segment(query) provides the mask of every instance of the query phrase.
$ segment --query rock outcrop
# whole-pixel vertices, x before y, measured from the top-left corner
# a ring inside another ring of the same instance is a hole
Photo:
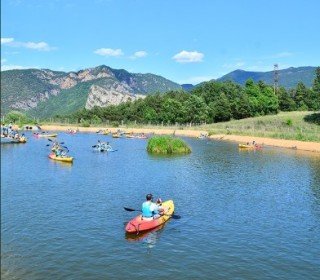
[[[85,107],[87,109],[91,109],[96,106],[101,107],[105,107],[109,105],[117,105],[121,103],[129,101],[133,101],[139,98],[145,98],[146,96],[144,95],[134,94],[129,91],[124,85],[117,85],[114,87],[110,86],[109,88],[105,88],[98,86],[94,85],[92,86],[91,86],[87,101]]]

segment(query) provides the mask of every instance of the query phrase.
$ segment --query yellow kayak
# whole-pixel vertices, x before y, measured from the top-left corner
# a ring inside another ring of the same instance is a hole
[[[57,157],[54,153],[50,153],[52,154],[49,154],[49,158],[57,161],[68,162],[72,163],[73,161],[73,157],[63,157],[61,156]]]
[[[120,138],[120,134],[116,133],[113,133],[112,136],[114,138]]]
[[[25,137],[20,137],[19,139],[19,143],[26,143],[27,142],[27,138]]]
[[[252,145],[242,144],[237,145],[239,146],[239,148],[249,149],[253,149],[256,147]]]

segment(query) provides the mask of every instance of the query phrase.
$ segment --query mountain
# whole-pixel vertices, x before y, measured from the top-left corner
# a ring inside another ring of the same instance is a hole
[[[182,89],[185,91],[191,91],[194,87],[194,85],[192,84],[181,84]]]
[[[307,87],[311,87],[314,79],[315,71],[316,67],[306,66],[308,67],[298,67],[296,68],[292,67],[278,71],[279,73],[279,85],[287,88],[291,88],[295,87],[300,81],[304,83]],[[242,85],[244,85],[247,80],[251,78],[256,82],[260,80],[264,81],[267,84],[273,84],[274,76],[274,71],[264,72],[253,72],[241,70],[236,70],[229,73],[216,80],[221,81],[225,81],[230,80]]]
[[[10,70],[1,72],[1,112],[4,114],[11,110],[25,111],[28,115],[40,117],[50,117],[56,115],[68,114],[82,108],[91,108],[94,106],[105,106],[139,98],[143,98],[145,95],[157,92],[162,92],[182,89],[181,86],[158,75],[150,74],[131,73],[122,69],[113,69],[107,66],[103,65],[98,67],[81,70],[77,72],[68,72],[54,71],[47,69]]]

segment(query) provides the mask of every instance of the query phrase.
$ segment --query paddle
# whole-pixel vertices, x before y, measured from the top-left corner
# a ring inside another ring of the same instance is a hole
[[[179,215],[171,214],[173,215],[165,214],[161,214],[164,215],[169,216],[173,218],[174,219],[179,219],[182,217]],[[138,210],[130,208],[124,207],[124,210],[131,212],[135,211],[142,212],[141,210]]]

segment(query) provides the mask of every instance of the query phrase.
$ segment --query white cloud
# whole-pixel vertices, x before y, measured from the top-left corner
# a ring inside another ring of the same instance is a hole
[[[1,44],[5,44],[11,47],[22,47],[30,49],[32,49],[40,51],[48,51],[56,49],[57,48],[49,46],[49,44],[45,42],[24,42],[14,41],[14,38],[1,38]]]
[[[49,51],[55,49],[55,48],[49,46],[48,43],[44,42],[34,43],[36,42],[21,42],[20,45],[26,48],[31,49],[32,49],[40,51]]]
[[[110,56],[115,57],[122,56],[123,54],[122,50],[120,49],[103,48],[102,48],[95,50],[94,53],[99,55],[108,57]]]
[[[129,57],[133,59],[145,57],[149,54],[145,51],[138,51],[134,53],[133,56]]]
[[[7,60],[5,59],[1,59],[1,65],[5,63]]]
[[[204,54],[197,51],[186,51],[184,50],[179,53],[178,53],[172,57],[176,62],[183,63],[187,63],[200,62],[203,60]]]
[[[1,44],[9,44],[13,42],[14,40],[14,38],[1,38]]]

